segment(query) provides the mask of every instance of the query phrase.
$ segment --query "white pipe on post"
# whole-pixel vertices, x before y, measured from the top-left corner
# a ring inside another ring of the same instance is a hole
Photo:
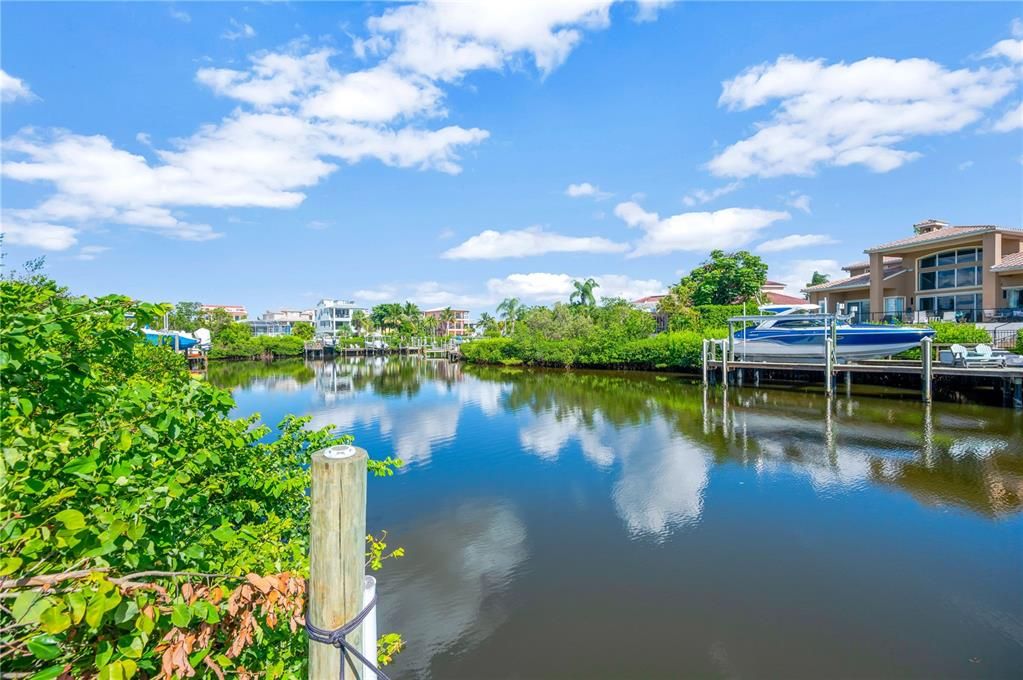
[[[377,664],[377,605],[373,606],[362,623],[362,639],[361,652],[365,658],[374,664]],[[376,578],[367,574],[364,579],[362,606],[364,609],[376,596]],[[367,678],[375,677],[371,669],[363,664],[363,673],[362,677]]]
[[[832,340],[830,337],[825,339],[825,387],[826,395],[830,397],[833,393],[833,383],[832,379],[833,371],[833,361]]]

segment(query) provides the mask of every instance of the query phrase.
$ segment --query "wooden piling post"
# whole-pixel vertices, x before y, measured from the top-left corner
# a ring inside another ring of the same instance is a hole
[[[832,349],[833,345],[833,339],[829,337],[825,339],[825,391],[827,396],[832,396],[833,392],[833,360],[834,358]]]
[[[308,616],[313,625],[324,630],[335,630],[354,618],[362,609],[365,569],[367,454],[365,450],[354,446],[334,446],[314,453],[312,457],[310,548],[310,572],[308,602]],[[330,645],[309,641],[309,678],[313,680],[333,680],[339,677],[341,651]],[[361,630],[355,630],[347,638],[357,649],[361,648]],[[362,677],[362,664],[346,669],[353,677]]]
[[[924,403],[931,403],[932,399],[932,362],[933,358],[932,347],[932,339],[928,337],[921,338],[921,354],[922,364],[921,387],[922,399]]]
[[[708,383],[708,347],[709,339],[703,339],[702,342],[701,356],[702,362],[702,383],[705,387]]]
[[[728,385],[728,363],[729,359],[728,352],[727,341],[721,341],[722,357],[721,361],[722,369],[722,384],[726,389]]]

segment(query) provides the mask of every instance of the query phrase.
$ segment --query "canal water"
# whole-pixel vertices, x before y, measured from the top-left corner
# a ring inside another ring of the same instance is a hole
[[[400,631],[409,645],[390,668],[394,678],[1019,678],[1023,656],[1023,417],[1009,409],[951,404],[922,405],[916,397],[839,396],[831,402],[809,391],[753,388],[704,389],[687,378],[656,374],[479,368],[438,361],[379,359],[308,363],[298,361],[211,365],[211,381],[234,390],[239,415],[258,412],[271,424],[292,412],[352,434],[374,457],[399,456],[406,464],[395,477],[369,480],[368,527],[388,531],[391,546],[405,546],[408,557],[387,562],[380,579],[380,631]]]

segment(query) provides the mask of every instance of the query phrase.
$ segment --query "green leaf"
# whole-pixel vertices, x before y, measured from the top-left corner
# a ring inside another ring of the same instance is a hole
[[[131,448],[132,442],[132,438],[130,432],[126,429],[121,429],[119,437],[118,448],[123,451],[126,451]]]
[[[76,624],[80,623],[86,611],[86,600],[85,596],[82,592],[77,591],[66,594],[65,601],[71,614],[72,622]]]
[[[57,658],[60,654],[59,642],[57,638],[52,635],[40,635],[31,639],[27,642],[27,646],[30,652],[37,658],[48,661]]]
[[[92,458],[81,457],[73,460],[65,466],[62,470],[70,474],[87,475],[93,472],[97,469],[97,464]]]
[[[61,605],[57,604],[50,607],[43,612],[40,617],[40,626],[47,632],[53,634],[60,633],[69,628],[71,624],[71,618]]]
[[[75,530],[84,528],[86,524],[84,515],[80,511],[73,509],[66,509],[56,514],[55,519],[63,524],[68,530]]]
[[[0,560],[0,576],[6,576],[16,571],[21,566],[23,562],[22,558],[14,556],[16,557],[6,557]]]
[[[60,676],[64,672],[65,666],[64,664],[58,664],[38,672],[28,677],[28,680],[52,680]]]
[[[235,538],[236,534],[234,530],[229,526],[223,525],[212,532],[212,536],[221,542],[225,543]]]
[[[50,606],[50,602],[38,592],[30,591],[23,591],[18,594],[10,608],[15,622],[27,624],[35,624],[39,622],[41,614]]]
[[[173,606],[172,613],[172,622],[176,627],[183,628],[187,627],[191,621],[191,612],[189,606],[184,603],[178,603]]]

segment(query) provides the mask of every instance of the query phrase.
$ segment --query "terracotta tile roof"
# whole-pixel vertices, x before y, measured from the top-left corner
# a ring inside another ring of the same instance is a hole
[[[1020,269],[1023,269],[1023,251],[1004,256],[999,264],[991,267],[991,271],[997,272],[1002,271],[1008,271]]]
[[[952,226],[946,227],[922,234],[917,234],[866,249],[864,252],[869,253],[881,251],[896,247],[910,246],[933,241],[947,240],[976,233],[980,234],[995,231],[1014,233],[1023,236],[1023,230],[1000,227],[993,225],[969,225],[967,226]]]
[[[870,277],[869,273],[864,273],[859,275],[807,287],[802,290],[809,292],[813,292],[838,288],[852,288],[862,286],[869,286]]]
[[[869,267],[869,260],[857,262],[843,266],[842,269],[846,271],[853,269]],[[901,257],[893,256],[884,256],[883,260],[885,265],[890,265],[899,264],[903,261]]]
[[[827,290],[866,287],[870,286],[870,274],[868,272],[843,279],[842,279],[804,288],[803,292],[817,292]],[[884,278],[886,280],[895,276],[905,273],[909,270],[896,266],[885,269]]]
[[[663,294],[659,295],[655,295],[643,297],[632,301],[633,304],[641,304],[646,303],[657,302],[664,298],[668,294]]]
[[[766,280],[764,284],[765,287],[784,287],[785,285],[784,283],[770,280]]]
[[[765,296],[771,304],[804,304],[807,302],[804,298],[792,296],[771,291],[767,291]]]

